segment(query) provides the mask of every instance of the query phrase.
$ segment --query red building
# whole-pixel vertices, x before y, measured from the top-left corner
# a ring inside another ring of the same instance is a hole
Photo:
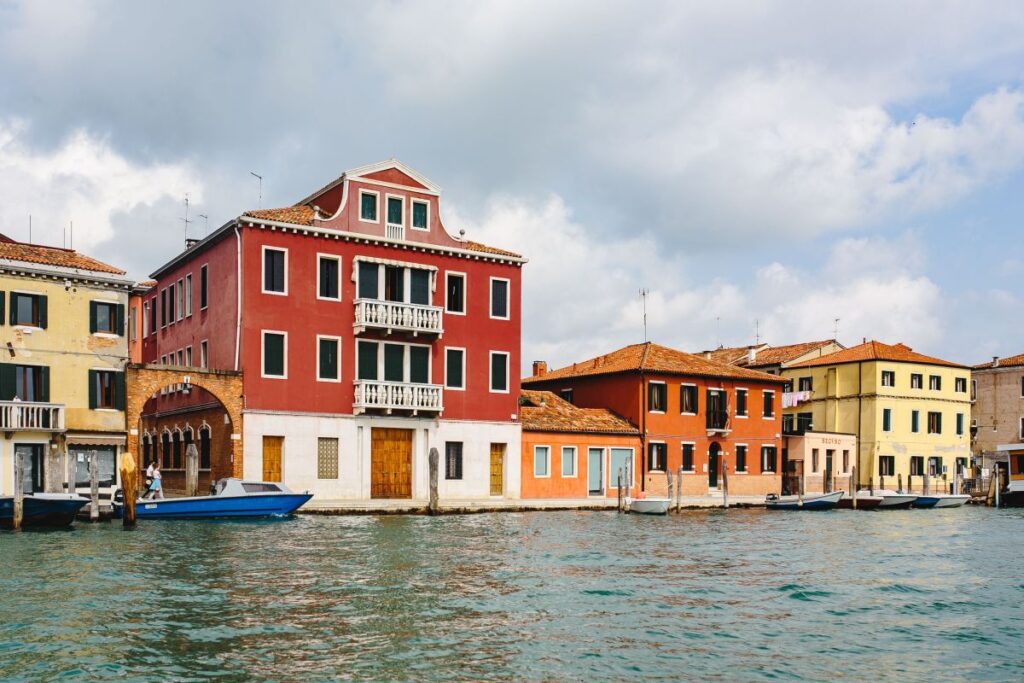
[[[449,498],[518,497],[520,324],[521,256],[450,235],[442,222],[439,187],[399,162],[393,160],[348,171],[291,207],[247,211],[200,241],[190,241],[186,250],[152,273],[156,282],[143,303],[143,358],[148,362],[244,371],[244,473],[247,478],[277,480],[328,499],[427,498],[429,450],[436,447],[441,455],[440,496]]]
[[[728,473],[730,494],[759,496],[781,491],[781,392],[784,381],[777,376],[722,363],[650,343],[629,346],[606,355],[549,372],[544,362],[534,363],[534,376],[523,380],[524,388],[550,391],[574,405],[586,408],[605,408],[638,426],[643,456],[638,464],[641,487],[650,494],[664,494],[666,489],[666,469],[674,473],[683,467],[683,495],[705,495],[721,490],[723,457]],[[586,472],[599,494],[609,479],[604,472]]]

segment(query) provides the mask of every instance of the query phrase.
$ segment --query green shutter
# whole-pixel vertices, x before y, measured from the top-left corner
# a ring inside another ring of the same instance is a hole
[[[4,325],[5,315],[5,293],[2,291],[0,291],[0,325]]]
[[[392,382],[404,382],[404,363],[405,347],[401,345],[391,344],[384,344],[384,380]]]
[[[47,312],[47,302],[48,300],[46,296],[40,296],[38,304],[39,318],[39,327],[44,329],[47,328],[48,319]]]
[[[115,372],[114,375],[114,408],[123,411],[125,408],[125,397],[126,389],[124,372]]]
[[[264,365],[263,370],[264,374],[270,376],[283,376],[285,373],[285,346],[284,335],[273,333],[264,333],[263,338]]]
[[[337,351],[338,343],[336,340],[324,339],[319,340],[319,379],[335,379],[338,377],[337,358]]]
[[[98,371],[92,370],[88,370],[89,396],[89,409],[95,409],[98,407]]]
[[[430,305],[430,288],[429,284],[431,275],[429,271],[417,269],[411,270],[411,282],[410,303],[425,305]]]
[[[44,365],[41,369],[41,383],[39,401],[47,404],[50,400],[50,368]]]
[[[378,299],[378,265],[361,261],[359,262],[358,279],[358,297],[365,299]]]
[[[97,302],[89,302],[89,322],[90,334],[98,332],[98,306]]]
[[[374,342],[359,341],[358,346],[358,379],[363,380],[377,380],[377,364],[378,344]]]
[[[17,324],[17,295],[12,292],[10,297],[9,318],[10,318],[9,323],[13,326]]]
[[[122,303],[115,306],[116,312],[116,333],[120,336],[125,336],[125,307]]]
[[[416,383],[421,383],[425,384],[430,382],[429,373],[429,361],[430,351],[428,347],[414,346],[409,346],[410,360],[410,381]]]
[[[0,364],[0,400],[8,401],[13,399],[16,393],[16,378],[15,365],[11,364]]]

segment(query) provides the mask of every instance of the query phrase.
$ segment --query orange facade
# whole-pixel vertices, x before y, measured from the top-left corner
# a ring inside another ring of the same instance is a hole
[[[618,467],[626,460],[632,461],[634,485],[639,483],[641,444],[639,435],[589,434],[575,432],[531,431],[524,429],[522,434],[521,497],[525,499],[568,499],[617,497]],[[634,494],[638,487],[634,486]]]

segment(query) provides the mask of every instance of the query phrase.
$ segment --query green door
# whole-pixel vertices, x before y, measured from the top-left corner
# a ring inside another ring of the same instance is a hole
[[[601,495],[603,492],[603,473],[602,469],[603,462],[604,450],[600,448],[590,448],[588,451],[588,489],[590,495]]]

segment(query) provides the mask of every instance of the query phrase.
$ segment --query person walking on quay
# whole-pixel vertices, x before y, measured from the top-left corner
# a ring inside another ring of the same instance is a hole
[[[154,499],[163,499],[164,497],[162,490],[162,476],[158,464],[154,463],[152,474],[152,481],[150,485],[150,489],[147,497]]]
[[[151,460],[148,465],[145,475],[145,486],[144,491],[148,494],[152,484],[154,477],[153,475],[155,467],[155,461]]]

